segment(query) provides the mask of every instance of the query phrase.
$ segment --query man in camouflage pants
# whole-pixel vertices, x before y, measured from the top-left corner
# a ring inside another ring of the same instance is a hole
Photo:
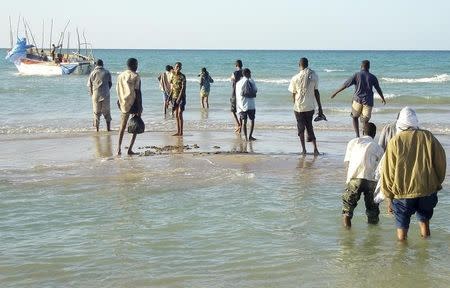
[[[384,152],[383,150],[374,140],[376,133],[376,127],[372,122],[367,122],[363,129],[363,137],[353,139],[348,143],[346,152],[344,162],[348,164],[347,181],[346,180],[347,187],[342,196],[343,204],[342,215],[343,213],[343,223],[345,227],[350,228],[354,210],[363,192],[366,209],[366,214],[368,218],[368,223],[373,224],[377,224],[379,220],[379,209],[378,204],[374,202],[374,193],[376,185],[375,176],[375,172],[379,162]]]

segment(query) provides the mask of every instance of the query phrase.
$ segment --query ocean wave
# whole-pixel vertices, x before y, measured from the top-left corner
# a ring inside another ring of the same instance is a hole
[[[390,83],[439,83],[446,82],[450,81],[450,75],[446,74],[441,74],[437,75],[433,76],[435,77],[415,78],[393,78],[383,77],[382,80],[383,80]]]
[[[324,69],[323,71],[328,73],[335,72],[345,72],[345,70],[343,69]]]
[[[288,84],[290,83],[290,79],[267,79],[263,78],[261,79],[257,78],[253,80],[257,83],[265,83],[281,85]],[[231,79],[229,78],[213,78],[215,82],[230,82],[231,84]],[[186,81],[189,82],[194,82],[198,83],[200,79],[196,78],[187,78]]]
[[[392,94],[383,94],[385,99],[391,99],[395,98],[400,97],[400,95]],[[380,99],[381,99],[380,95],[378,93],[374,93],[374,97]]]

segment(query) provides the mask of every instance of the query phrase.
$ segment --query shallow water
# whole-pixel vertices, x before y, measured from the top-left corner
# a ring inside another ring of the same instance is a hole
[[[295,135],[279,140],[286,132],[259,131],[259,139],[251,145],[229,139],[229,133],[217,132],[213,138],[200,132],[185,137],[183,145],[200,144],[198,151],[142,157],[111,157],[116,138],[106,133],[83,135],[59,139],[42,137],[0,142],[0,150],[4,152],[13,144],[19,148],[22,140],[30,146],[23,157],[34,160],[7,164],[2,160],[0,182],[0,280],[3,287],[42,287],[46,286],[109,287],[332,287],[340,286],[357,287],[448,287],[450,280],[449,244],[450,226],[447,220],[450,202],[446,180],[432,223],[432,237],[428,240],[420,239],[414,219],[408,244],[396,243],[394,220],[382,208],[381,225],[371,226],[366,225],[362,202],[356,211],[351,232],[340,227],[340,196],[346,179],[342,161],[346,138],[352,134],[345,132],[333,137],[333,132],[320,132],[319,148],[325,155],[300,157],[297,153],[298,143]],[[145,133],[138,141],[138,147],[156,143],[177,144],[173,137],[165,138],[164,133]],[[214,154],[213,144],[221,145],[219,151],[254,151],[249,154]],[[447,148],[450,140],[445,137],[442,141]],[[75,146],[79,152],[69,154]],[[2,152],[1,157],[12,157]]]

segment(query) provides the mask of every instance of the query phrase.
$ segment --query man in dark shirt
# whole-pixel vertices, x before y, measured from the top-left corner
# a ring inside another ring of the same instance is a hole
[[[355,84],[355,92],[353,98],[351,117],[353,118],[353,126],[356,133],[356,137],[360,137],[358,118],[360,118],[363,126],[370,120],[372,108],[374,104],[374,97],[373,89],[374,87],[381,98],[382,104],[386,104],[383,94],[378,81],[377,77],[369,72],[370,67],[370,63],[367,59],[361,62],[361,71],[355,74],[345,82],[341,88],[334,92],[331,98],[334,98],[338,93]]]

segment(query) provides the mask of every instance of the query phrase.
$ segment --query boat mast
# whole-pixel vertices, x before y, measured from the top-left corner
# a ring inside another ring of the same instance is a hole
[[[69,57],[70,41],[70,32],[68,32],[67,41],[67,50],[66,48],[67,59],[67,61]]]
[[[37,51],[38,55],[39,53],[36,41],[35,40],[35,39],[30,27],[25,19],[24,18],[24,23],[26,28],[29,32],[31,36],[35,50]],[[27,36],[28,38],[28,35]]]
[[[62,52],[62,48],[64,39],[64,35],[68,26],[70,22],[70,19],[65,26],[64,30],[63,31],[60,36],[60,38],[58,42],[58,46],[60,46],[59,51],[60,54]]]
[[[83,29],[83,35],[82,33],[83,37],[85,46],[85,56],[88,56],[88,44],[85,36],[85,32]]]
[[[12,50],[13,46],[13,38],[12,23],[11,16],[9,16],[10,32],[10,47]]]
[[[78,27],[76,29],[77,36],[78,46],[78,53],[79,55],[81,51],[79,50],[81,50],[80,37]]]
[[[19,34],[20,20],[21,16],[19,15],[17,24],[16,28],[17,26],[16,30],[17,28],[16,35],[17,40],[19,38]]]
[[[45,33],[44,35],[45,28],[45,24],[43,19],[42,24],[42,31],[41,46],[41,50],[45,49],[44,48],[44,37]]]
[[[53,49],[52,48],[52,39],[53,23],[53,19],[51,19],[50,35],[49,40],[50,38],[49,45],[49,50]]]

